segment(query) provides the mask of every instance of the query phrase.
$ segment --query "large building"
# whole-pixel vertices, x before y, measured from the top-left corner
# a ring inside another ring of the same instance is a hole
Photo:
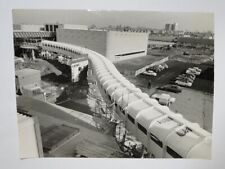
[[[171,29],[171,24],[165,24],[165,29],[166,31],[170,31]]]
[[[176,23],[171,24],[167,23],[166,25],[165,23],[165,31],[169,32],[173,32],[177,31],[177,27],[179,25]]]
[[[131,32],[110,31],[94,30],[89,30],[67,29],[57,29],[56,32],[56,38],[58,42],[62,42],[76,45],[90,49],[95,51],[105,56],[109,59],[114,62],[117,61],[135,57],[144,56],[147,54],[148,34],[149,33]]]
[[[48,40],[55,41],[56,37],[55,33],[57,29],[75,29],[88,30],[88,26],[86,25],[63,24],[56,23],[51,23],[47,24],[40,25],[24,24],[13,24],[13,29],[14,45],[15,55],[18,56],[25,52],[29,52],[32,45],[34,51],[37,51],[37,47],[40,41],[43,40]]]
[[[177,23],[173,23],[172,25],[171,23],[171,30],[173,31],[177,31],[178,24]]]

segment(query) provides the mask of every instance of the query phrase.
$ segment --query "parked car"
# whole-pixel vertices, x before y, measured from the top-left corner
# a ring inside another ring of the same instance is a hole
[[[168,65],[165,63],[160,64],[166,69],[168,68]]]
[[[151,70],[155,72],[159,72],[165,69],[166,68],[168,68],[168,65],[162,64],[160,65],[156,65],[147,69],[147,70]]]
[[[153,71],[149,70],[144,72],[141,74],[153,76],[157,76],[157,73]]]
[[[178,93],[182,92],[182,91],[181,87],[180,87],[176,85],[167,85],[159,87],[157,89],[171,92]]]
[[[165,94],[165,93],[160,94],[156,93],[157,94],[154,94],[150,97],[154,99],[155,99],[160,103],[158,104],[169,106],[173,103],[175,102],[176,98],[171,97],[169,94]]]
[[[150,67],[150,71],[151,70],[155,72],[160,72],[162,70],[157,66],[152,66],[154,67]]]
[[[196,76],[197,74],[188,70],[186,70],[186,74],[193,76]]]
[[[182,75],[178,75],[177,78],[183,78],[187,77],[186,74],[180,74]]]
[[[186,74],[187,76],[188,77],[194,80],[196,77],[196,75],[192,74]]]
[[[176,80],[175,83],[176,84],[180,86],[182,86],[191,87],[192,85],[192,83],[190,82],[184,82],[180,80]]]
[[[157,76],[157,73],[151,70],[149,70],[148,73],[153,76]]]
[[[197,67],[193,67],[194,70],[199,74],[201,74],[202,70]]]
[[[193,67],[193,69],[195,69],[197,71],[201,72],[202,70],[201,69],[197,67]]]
[[[180,79],[181,77],[185,78],[189,78],[193,80],[194,80],[196,76],[193,74],[183,74],[178,76]]]
[[[193,83],[194,80],[188,77],[177,77],[176,80],[180,80],[181,81]]]
[[[196,69],[188,68],[190,69],[186,70],[186,73],[189,74],[200,75],[201,72],[194,70]]]
[[[165,69],[164,68],[164,66],[160,65],[158,65],[158,68],[161,70]]]

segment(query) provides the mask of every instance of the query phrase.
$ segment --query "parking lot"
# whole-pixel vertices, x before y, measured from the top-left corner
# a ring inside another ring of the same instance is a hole
[[[192,122],[197,123],[202,127],[211,133],[212,129],[213,103],[213,94],[214,74],[212,65],[204,64],[199,64],[187,63],[179,61],[173,60],[169,60],[166,64],[168,65],[168,69],[166,69],[158,73],[157,76],[140,75],[136,77],[128,72],[124,71],[120,72],[129,80],[144,92],[148,93],[150,95],[157,93],[166,93],[173,97],[177,99],[169,108],[176,113],[181,113],[184,117]],[[187,68],[196,66],[202,69],[201,75],[197,76],[193,83],[191,87],[181,87],[183,92],[179,93],[175,93],[166,91],[158,90],[157,88],[164,85],[168,84],[172,84],[178,75],[183,74]],[[151,89],[148,89],[148,83],[151,79]],[[118,67],[119,71],[121,69]]]

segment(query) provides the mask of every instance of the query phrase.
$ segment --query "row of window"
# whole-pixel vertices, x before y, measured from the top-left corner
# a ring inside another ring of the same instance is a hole
[[[128,119],[134,124],[135,123],[135,119],[128,114]]]
[[[174,158],[182,158],[182,156],[180,155],[168,146],[167,147],[167,153],[169,154]]]
[[[163,142],[159,140],[156,136],[151,133],[150,132],[150,136],[151,140],[155,142],[158,146],[162,148],[163,143],[161,143]]]
[[[138,123],[138,127],[146,136],[147,134],[147,129],[146,131],[145,127],[142,126],[142,125]]]
[[[168,146],[167,147],[167,153],[169,154],[174,158],[182,158],[182,156],[181,156],[176,152]],[[156,136],[151,133],[150,132],[150,137],[153,142],[155,142],[158,146],[162,148],[163,146],[162,140],[161,142]],[[144,133],[146,135],[147,135],[147,131],[146,128],[141,125],[142,124],[137,123],[138,125],[138,129]],[[134,125],[135,121],[133,117],[132,117],[128,114],[128,118]]]

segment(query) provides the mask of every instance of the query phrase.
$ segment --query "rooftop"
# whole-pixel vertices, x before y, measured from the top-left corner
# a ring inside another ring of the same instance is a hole
[[[39,37],[53,37],[54,35],[54,33],[53,32],[41,31],[29,31],[17,30],[13,32],[13,33],[14,38],[24,38]]]

